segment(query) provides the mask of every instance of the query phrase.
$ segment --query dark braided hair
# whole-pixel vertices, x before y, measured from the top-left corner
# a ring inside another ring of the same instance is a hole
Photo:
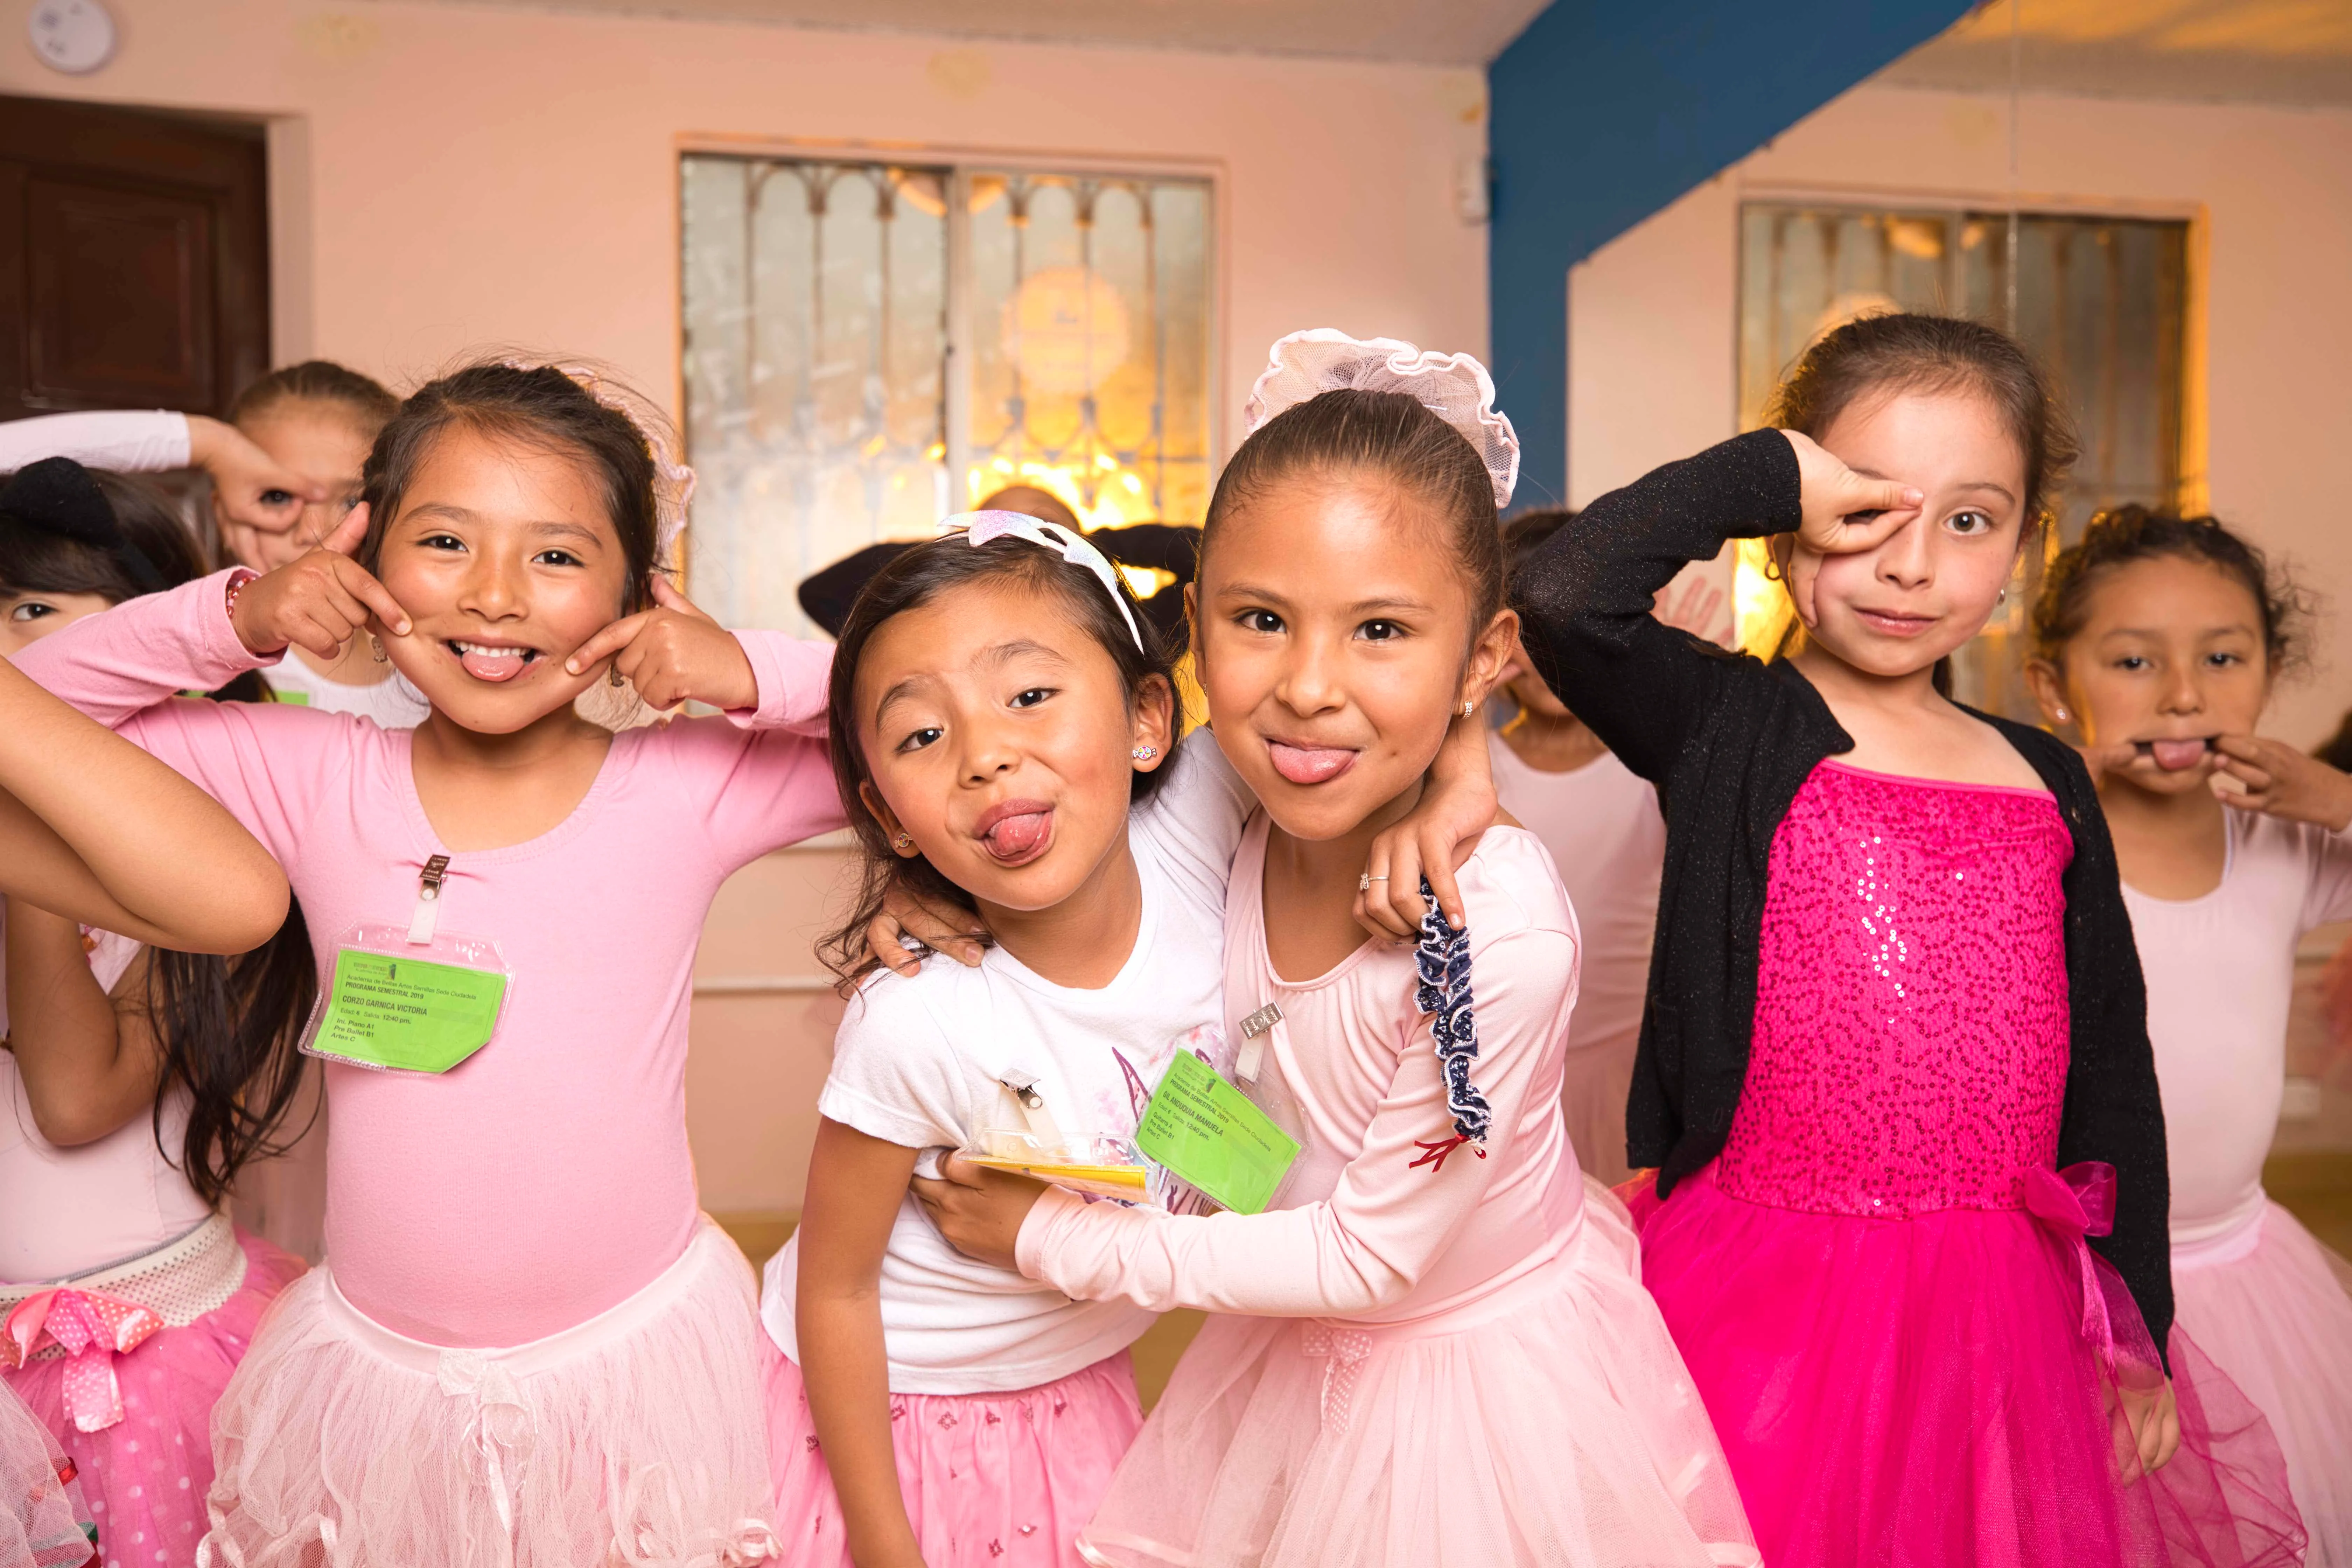
[[[2099,513],[2090,522],[2081,542],[2060,554],[2048,570],[2032,620],[2036,654],[2054,666],[2063,666],[2063,650],[2089,619],[2091,593],[2098,581],[2116,569],[2139,561],[2176,557],[2206,564],[2243,586],[2257,605],[2268,665],[2273,675],[2297,667],[2302,661],[2303,627],[2311,608],[2308,595],[2283,571],[2274,569],[2261,550],[2212,516],[2187,517],[2131,503]]]

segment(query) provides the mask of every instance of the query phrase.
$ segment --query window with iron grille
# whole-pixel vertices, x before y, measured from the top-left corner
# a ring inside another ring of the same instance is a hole
[[[695,595],[726,623],[809,632],[793,595],[801,577],[875,540],[926,537],[939,520],[1013,483],[1055,492],[1090,527],[1157,520],[1195,523],[1204,511],[1211,475],[1211,184],[1197,178],[689,153],[682,164],[685,437],[699,479],[688,544]]]

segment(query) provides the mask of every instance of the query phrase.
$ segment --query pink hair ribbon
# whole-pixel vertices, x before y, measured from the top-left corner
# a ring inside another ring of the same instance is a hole
[[[19,1369],[39,1352],[54,1345],[70,1357],[63,1379],[64,1404],[78,1430],[89,1434],[120,1423],[124,1414],[119,1381],[112,1363],[116,1355],[128,1353],[165,1325],[152,1310],[100,1292],[61,1287],[38,1292],[19,1302],[0,1325],[0,1363]]]

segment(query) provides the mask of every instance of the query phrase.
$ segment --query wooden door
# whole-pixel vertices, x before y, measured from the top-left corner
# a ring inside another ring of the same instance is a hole
[[[57,410],[162,406],[191,413],[222,415],[239,389],[269,368],[266,166],[262,128],[78,103],[0,96],[0,419]]]

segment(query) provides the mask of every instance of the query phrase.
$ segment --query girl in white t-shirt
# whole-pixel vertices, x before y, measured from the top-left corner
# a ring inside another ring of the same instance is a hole
[[[1212,1052],[1220,1007],[1225,880],[1253,799],[1207,738],[1179,747],[1169,663],[1109,563],[1081,537],[1016,513],[981,512],[963,530],[901,554],[866,588],[844,628],[833,668],[830,721],[836,774],[867,857],[864,898],[835,951],[857,987],[835,1041],[800,1231],[767,1268],[761,1316],[781,1355],[769,1365],[768,1408],[780,1529],[797,1563],[878,1568],[1000,1560],[1010,1568],[1077,1563],[1074,1543],[1141,1420],[1128,1351],[1155,1315],[1124,1301],[1084,1302],[949,1248],[906,1191],[926,1152],[971,1145],[985,1130],[1052,1124],[1066,1135],[1129,1135],[1175,1051]],[[865,948],[868,922],[894,895],[970,910],[990,945],[974,968],[935,953],[908,977],[882,972]],[[1445,802],[1433,800],[1423,821],[1452,820]]]

